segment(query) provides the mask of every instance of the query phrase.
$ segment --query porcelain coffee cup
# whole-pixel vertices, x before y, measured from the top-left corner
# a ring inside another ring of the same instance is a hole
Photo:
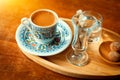
[[[29,18],[23,18],[21,19],[21,23],[29,30],[36,42],[37,41],[39,43],[43,44],[47,44],[52,42],[54,39],[57,25],[58,21],[58,16],[54,11],[47,9],[41,9],[34,11],[30,16]]]

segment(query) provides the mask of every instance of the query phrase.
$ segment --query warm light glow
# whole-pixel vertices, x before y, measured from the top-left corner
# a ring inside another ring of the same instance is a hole
[[[23,2],[24,1],[24,2],[28,0],[1,0],[0,1],[0,3],[8,3],[12,4],[10,3],[14,4],[19,2]]]
[[[14,4],[18,2],[18,0],[0,0],[0,4]]]
[[[0,0],[0,7],[1,5],[7,4],[7,5],[18,5],[18,4],[22,4],[22,2],[25,2],[24,0]],[[26,0],[27,1],[27,0]]]

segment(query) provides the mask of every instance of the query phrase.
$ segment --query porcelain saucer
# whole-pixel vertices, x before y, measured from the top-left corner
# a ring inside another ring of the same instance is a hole
[[[60,19],[58,22],[57,29],[56,33],[55,38],[52,43],[48,44],[41,44],[35,41],[33,37],[30,32],[24,25],[20,24],[16,32],[16,39],[17,43],[20,48],[21,49],[26,52],[34,55],[41,56],[50,56],[60,53],[66,49],[70,44],[72,39],[72,32],[70,28],[67,23],[66,23],[62,20]]]

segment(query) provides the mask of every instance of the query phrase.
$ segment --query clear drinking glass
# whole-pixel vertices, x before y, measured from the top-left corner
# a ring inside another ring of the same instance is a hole
[[[93,42],[98,42],[100,40],[102,31],[102,25],[103,19],[102,15],[94,11],[85,11],[84,10],[83,15],[89,17],[93,17],[94,16],[97,20],[95,24],[92,26],[96,26],[96,27],[92,32],[90,35],[88,42],[90,43]]]
[[[74,37],[72,42],[72,46],[73,52],[67,54],[66,57],[69,62],[75,65],[80,66],[86,65],[89,61],[89,59],[88,55],[86,51],[87,50],[88,42],[89,37],[92,32],[96,27],[95,25],[96,23],[96,19],[93,15],[92,17],[84,16],[82,11],[80,10],[78,10],[76,14],[72,17],[72,22],[74,29]]]

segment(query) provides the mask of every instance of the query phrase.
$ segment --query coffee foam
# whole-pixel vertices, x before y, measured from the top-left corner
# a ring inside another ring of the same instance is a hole
[[[42,27],[49,26],[55,23],[56,19],[53,13],[48,11],[38,11],[40,12],[36,12],[32,17],[32,22],[37,25]]]

